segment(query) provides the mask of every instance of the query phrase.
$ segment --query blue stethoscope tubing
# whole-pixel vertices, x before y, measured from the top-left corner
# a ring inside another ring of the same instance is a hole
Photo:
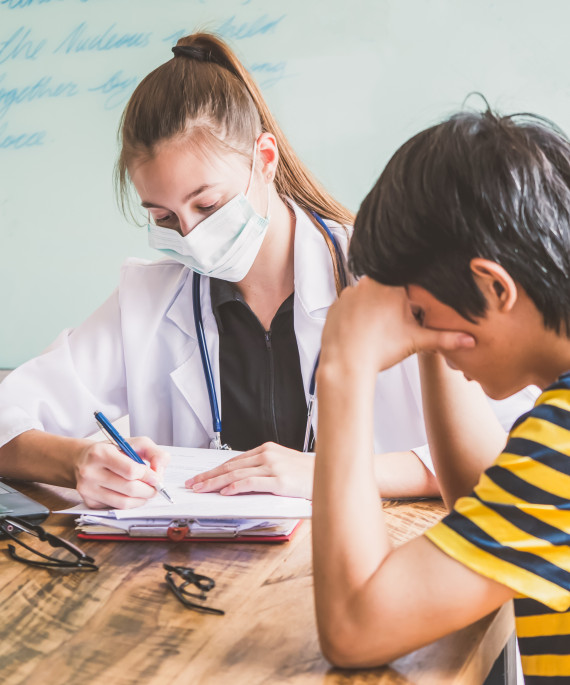
[[[207,387],[212,417],[214,436],[211,445],[217,449],[229,449],[228,445],[222,445],[221,436],[222,425],[213,372],[207,347],[202,315],[201,300],[201,275],[194,271],[192,286],[192,291],[194,319],[205,380]],[[321,355],[319,351],[313,370],[309,386],[309,395],[307,409],[307,422],[303,448],[303,452],[308,452],[314,410],[316,398],[315,392],[316,388],[316,373]],[[323,219],[315,212],[311,212],[313,216],[326,233],[333,244],[340,270],[341,288],[347,287],[348,281],[342,253],[335,237]]]
[[[193,278],[192,289],[194,320],[205,380],[207,386],[212,417],[214,437],[212,441],[212,446],[217,449],[222,449],[223,447],[221,440],[221,419],[214,378],[209,355],[207,348],[202,315],[201,302],[200,274],[194,271]]]

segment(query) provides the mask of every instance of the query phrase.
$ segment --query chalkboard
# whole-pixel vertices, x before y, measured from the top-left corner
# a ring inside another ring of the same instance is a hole
[[[570,48],[567,34],[570,6],[565,0],[534,1],[524,0],[225,0],[0,0],[0,367],[10,368],[41,352],[63,328],[75,326],[110,294],[117,282],[119,266],[126,256],[158,257],[146,245],[146,231],[126,222],[115,203],[111,174],[117,153],[116,131],[122,109],[139,79],[171,56],[170,49],[179,36],[200,28],[215,31],[229,42],[259,82],[269,104],[297,152],[329,190],[354,211],[394,150],[412,134],[458,108],[471,90],[483,91],[492,105],[504,111],[531,110],[548,116],[570,130],[568,70]]]

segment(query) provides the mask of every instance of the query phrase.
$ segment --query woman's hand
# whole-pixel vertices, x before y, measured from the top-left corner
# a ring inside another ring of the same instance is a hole
[[[249,492],[262,492],[311,499],[312,494],[314,463],[315,456],[311,453],[302,453],[270,442],[232,458],[215,468],[198,475],[186,481],[186,487],[197,492],[219,492],[224,495],[232,495]]]
[[[132,508],[142,505],[156,494],[156,487],[161,479],[165,468],[170,458],[166,452],[158,448],[152,440],[146,437],[136,437],[128,440],[139,456],[149,464],[139,464],[125,455],[114,445],[108,442],[92,442],[79,453],[75,465],[76,487],[88,507],[93,508],[111,507],[118,509]]]

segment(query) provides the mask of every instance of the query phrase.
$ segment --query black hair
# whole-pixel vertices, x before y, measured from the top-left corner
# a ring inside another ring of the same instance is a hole
[[[570,142],[564,133],[549,120],[529,114],[501,116],[488,109],[483,112],[463,111],[413,137],[397,151],[360,207],[350,247],[349,266],[356,275],[366,275],[384,284],[399,286],[416,284],[472,322],[485,314],[486,302],[473,277],[470,267],[471,258],[480,257],[499,263],[526,292],[543,316],[545,327],[570,333]]]

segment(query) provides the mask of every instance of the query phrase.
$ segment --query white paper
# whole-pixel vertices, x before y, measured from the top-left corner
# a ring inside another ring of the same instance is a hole
[[[212,468],[240,453],[235,451],[212,450],[192,448],[164,447],[171,454],[171,461],[166,470],[163,485],[174,500],[174,504],[169,504],[159,493],[140,507],[129,509],[102,510],[88,508],[83,504],[55,513],[77,514],[91,514],[99,517],[103,516],[120,520],[126,519],[169,518],[205,518],[217,519],[222,518],[245,519],[295,519],[310,518],[312,514],[312,505],[310,500],[266,494],[253,494],[226,496],[215,493],[199,493],[186,489],[184,484],[187,479]]]

